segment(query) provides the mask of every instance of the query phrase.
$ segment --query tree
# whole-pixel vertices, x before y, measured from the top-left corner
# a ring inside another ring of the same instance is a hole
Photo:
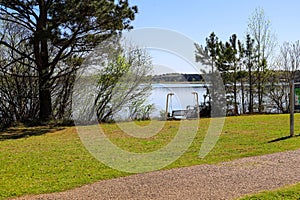
[[[206,46],[204,47],[196,43],[195,44],[196,51],[195,54],[196,62],[200,62],[205,65],[210,66],[211,66],[211,71],[208,73],[212,74],[217,70],[215,70],[217,63],[219,54],[219,50],[220,50],[218,38],[213,31],[207,39],[206,37]]]
[[[206,37],[206,45],[205,49],[209,54],[209,56],[211,60],[211,67],[212,67],[211,71],[213,74],[214,70],[215,64],[217,62],[217,58],[219,50],[219,47],[218,38],[213,31],[207,39]]]
[[[237,74],[238,66],[238,59],[237,38],[236,34],[234,34],[230,37],[229,41],[224,44],[221,42],[219,43],[219,47],[217,65],[218,70],[223,74],[223,78],[224,84],[228,86],[229,93],[233,93],[233,98],[234,114],[237,115],[238,113],[238,104],[237,99],[238,91],[237,84],[238,78]],[[231,90],[230,86],[228,85],[232,84],[233,85],[233,89]]]
[[[294,80],[296,82],[300,81],[299,75],[300,65],[300,44],[299,40],[294,42],[285,42],[281,45],[279,54],[276,60],[276,70],[273,74],[271,82],[270,80],[271,86],[269,96],[276,106],[278,110],[279,110],[283,113],[289,112],[289,87],[290,81]]]
[[[39,103],[38,98],[38,72],[33,68],[34,64],[27,59],[20,59],[18,54],[9,48],[3,47],[0,50],[0,94],[2,102],[0,104],[0,115],[5,115],[5,120],[1,120],[4,124],[9,125],[14,122],[18,121],[28,125],[41,124],[38,120]],[[51,91],[53,102],[53,115],[54,119],[60,121],[65,119],[69,120],[71,115],[71,94],[77,68],[81,65],[82,59],[78,58],[70,58],[63,62],[60,62],[57,66],[58,70],[64,69],[65,71],[63,75],[57,73],[58,78],[54,81]],[[30,52],[30,47],[22,42],[26,36],[26,32],[20,27],[7,22],[2,24],[2,30],[6,32],[5,39],[10,45],[20,50]],[[18,60],[13,64],[11,64],[14,60]]]
[[[203,64],[211,66],[211,72],[209,73],[213,73],[215,71],[214,69],[216,64],[219,48],[219,43],[218,38],[213,31],[207,39],[206,37],[206,46],[204,47],[196,43],[195,44],[196,51],[195,54],[196,62],[200,62]]]
[[[284,71],[285,73],[285,77],[284,77],[287,82],[290,82],[291,80],[295,80],[300,77],[298,77],[296,76],[296,72],[300,70],[300,41],[298,40],[294,42],[284,42],[282,46],[280,48],[280,54],[278,58],[278,63]]]
[[[82,70],[83,74],[78,77],[74,91],[75,95],[73,100],[75,110],[77,110],[74,116],[75,120],[79,122],[107,122],[122,119],[126,115],[118,116],[118,112],[120,111],[124,114],[136,105],[140,102],[145,102],[146,97],[150,94],[151,86],[151,81],[152,65],[151,58],[145,50],[135,47],[127,45],[120,46],[117,40],[113,40],[104,47],[96,50],[84,61]]]
[[[224,91],[224,85],[222,81],[220,81],[220,75],[218,70],[216,70],[217,64],[219,61],[220,47],[220,43],[217,37],[213,31],[207,39],[206,37],[206,45],[204,49],[201,45],[195,43],[195,47],[196,49],[195,54],[196,62],[200,62],[204,65],[211,67],[211,70],[206,73],[206,71],[201,71],[203,72],[202,76],[203,76],[205,81],[208,85],[209,105],[209,110],[211,110],[211,117],[223,116],[225,112],[225,106],[226,102]]]
[[[266,77],[266,73],[268,61],[276,45],[276,39],[274,34],[272,33],[270,20],[266,16],[264,10],[261,8],[256,8],[252,15],[249,19],[247,32],[254,39],[255,43],[255,48],[257,52],[257,62],[256,69],[257,83],[258,103],[258,107],[260,113],[263,109],[263,103],[264,85]]]
[[[245,85],[245,79],[246,79],[248,74],[245,67],[245,47],[243,43],[239,40],[238,41],[238,62],[239,68],[238,75],[237,75],[239,80],[240,80],[241,91],[241,95],[242,113],[245,114],[246,112],[246,98],[245,92],[246,94]]]
[[[0,126],[7,126],[11,125],[14,121],[25,122],[29,121],[38,117],[38,111],[39,103],[37,99],[38,90],[36,86],[38,83],[37,74],[35,70],[31,68],[32,62],[28,59],[19,57],[12,49],[4,47],[0,48],[0,99],[1,97],[0,106]],[[5,39],[10,45],[21,50],[25,52],[29,52],[30,51],[26,45],[22,42],[26,36],[26,31],[19,26],[14,26],[10,23],[2,24],[2,30],[6,31]]]
[[[230,38],[230,43],[232,50],[232,59],[233,77],[233,82],[234,90],[233,88],[234,100],[234,110],[236,116],[238,113],[238,106],[237,97],[238,93],[237,84],[238,78],[237,74],[238,66],[238,53],[237,42],[238,42],[236,34],[233,34]]]
[[[246,60],[246,64],[248,71],[249,90],[249,109],[248,107],[249,113],[253,113],[253,77],[252,73],[254,62],[255,57],[254,50],[254,46],[253,48],[254,43],[254,39],[251,39],[250,35],[248,34],[247,33],[246,40],[246,47],[245,52]]]
[[[0,43],[1,47],[5,47],[10,49],[19,57],[6,65],[12,65],[19,62],[23,59],[26,59],[32,63],[32,68],[37,72],[38,78],[39,118],[44,121],[50,119],[52,114],[51,88],[55,80],[69,72],[65,72],[65,69],[57,69],[59,63],[75,55],[93,50],[95,46],[99,45],[102,41],[115,34],[119,33],[123,30],[132,28],[129,21],[134,20],[135,13],[138,11],[136,6],[130,7],[127,0],[118,1],[112,0],[68,0],[62,1],[40,0],[9,0],[5,1],[0,1],[0,21],[7,22],[19,26],[26,32],[26,38],[21,42],[28,46],[29,52],[17,48],[9,43],[6,39],[6,32],[2,30]]]
[[[290,92],[289,83],[286,83],[283,77],[284,77],[285,72],[281,70],[275,70],[271,72],[269,76],[269,81],[270,85],[268,89],[268,96],[273,104],[274,104],[273,108],[276,108],[277,111],[283,113],[288,113],[289,111],[289,99],[290,101],[289,94]]]
[[[54,118],[55,119],[61,121],[67,121],[71,120],[72,100],[72,94],[77,72],[81,65],[83,61],[83,59],[81,58],[71,57],[64,62],[59,64],[57,67],[59,67],[65,69],[65,75],[61,76],[55,80],[51,89],[52,99],[52,107],[53,109],[52,114]]]

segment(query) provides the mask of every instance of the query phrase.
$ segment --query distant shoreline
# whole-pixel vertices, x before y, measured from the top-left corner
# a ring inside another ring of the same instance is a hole
[[[154,82],[151,84],[205,84],[205,82],[201,81],[196,81],[192,82],[194,81],[188,82],[189,81],[184,82],[180,82],[172,81],[174,82],[170,81],[164,81],[160,82]]]
[[[171,83],[182,84],[199,83],[204,83],[204,79],[203,79],[202,75],[198,74],[183,74],[175,73],[172,73],[168,74],[154,75],[150,77],[154,83]]]

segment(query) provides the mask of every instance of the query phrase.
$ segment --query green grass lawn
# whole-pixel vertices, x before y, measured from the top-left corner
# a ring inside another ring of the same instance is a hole
[[[0,178],[0,199],[29,194],[47,193],[65,190],[100,180],[129,175],[129,174],[109,168],[92,157],[82,144],[74,127],[70,127],[62,130],[55,130],[51,129],[49,133],[42,132],[35,129],[27,130],[22,130],[14,129],[0,135]],[[289,115],[255,115],[253,116],[228,117],[225,122],[223,133],[212,151],[203,159],[198,156],[200,147],[208,127],[210,119],[200,119],[200,128],[194,141],[190,147],[179,159],[165,168],[171,168],[228,161],[239,158],[297,149],[300,148],[300,137],[286,138],[289,134]],[[102,126],[113,143],[129,151],[138,152],[152,151],[161,147],[171,141],[178,129],[179,121],[168,121],[164,126],[160,133],[150,138],[144,139],[134,138],[124,134],[115,124],[104,124]],[[295,124],[296,136],[300,131],[300,114],[295,114]],[[137,122],[142,126],[146,125],[150,122]],[[17,139],[7,139],[12,133]],[[22,137],[19,138],[17,132],[20,132]],[[286,188],[283,192],[287,192],[290,190]],[[298,185],[294,191],[299,190]],[[299,193],[294,194],[299,198]]]
[[[277,190],[272,191],[268,191],[264,192],[254,195],[245,196],[245,197],[238,199],[241,200],[280,200],[284,199],[289,200],[299,200],[300,198],[300,183],[295,185],[285,187]]]

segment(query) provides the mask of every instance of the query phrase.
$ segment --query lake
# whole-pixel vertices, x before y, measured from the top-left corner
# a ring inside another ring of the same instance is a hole
[[[169,105],[168,109],[170,112],[174,110],[182,110],[186,109],[187,106],[192,105],[192,106],[196,105],[196,99],[194,93],[196,92],[198,95],[198,100],[199,104],[204,102],[204,96],[206,92],[205,84],[186,84],[182,83],[184,84],[153,84],[152,87],[152,91],[147,101],[148,104],[154,104],[155,109],[153,113],[152,112],[151,117],[159,117],[162,110],[165,111],[166,109],[166,102],[167,96],[170,92],[171,93],[175,94],[169,98]],[[206,101],[208,100],[207,98]]]
[[[147,104],[154,104],[155,109],[151,116],[152,117],[159,117],[161,111],[166,111],[166,98],[169,93],[175,94],[170,98],[168,110],[170,113],[174,110],[185,110],[187,106],[192,105],[192,106],[196,105],[195,96],[191,93],[196,92],[198,95],[198,100],[199,104],[204,103],[204,96],[207,92],[206,88],[206,84],[191,84],[187,83],[179,84],[168,83],[168,84],[152,84],[152,90],[151,94],[148,98]],[[271,113],[281,113],[275,106],[271,99],[266,94],[264,97],[264,108],[265,106],[264,112]],[[243,111],[242,110],[241,91],[239,91],[237,96],[238,108],[239,112]],[[247,108],[248,104],[246,103],[245,107]],[[228,109],[233,108],[233,105]],[[206,102],[209,100],[206,98]]]

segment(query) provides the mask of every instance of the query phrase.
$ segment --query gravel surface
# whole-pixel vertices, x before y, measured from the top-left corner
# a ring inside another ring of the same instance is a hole
[[[145,200],[152,199],[193,199],[197,200],[202,199],[234,199],[249,194],[265,190],[269,190],[300,182],[300,149],[298,150],[272,154],[261,156],[244,158],[230,162],[227,162],[214,165],[202,165],[140,174],[119,178],[102,181],[64,192],[31,196],[26,196],[16,199],[21,200],[43,200],[66,199],[86,200],[113,199],[141,199]]]

